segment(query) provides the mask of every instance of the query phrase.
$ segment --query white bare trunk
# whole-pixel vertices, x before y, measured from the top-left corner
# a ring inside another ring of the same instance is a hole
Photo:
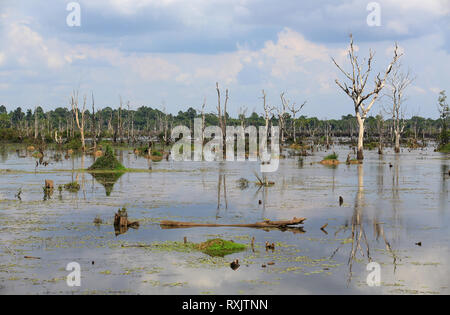
[[[357,151],[357,159],[359,160],[363,160],[363,150],[364,130],[364,120],[359,113],[358,111],[356,114],[356,116],[359,128],[358,140]]]

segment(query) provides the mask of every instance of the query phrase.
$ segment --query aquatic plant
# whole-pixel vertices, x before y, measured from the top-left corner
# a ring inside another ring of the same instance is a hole
[[[64,185],[64,189],[65,189],[71,192],[78,192],[80,190],[80,186],[78,182],[76,181],[72,182],[71,182]]]
[[[196,245],[195,247],[199,250],[211,256],[217,256],[221,257],[237,252],[242,251],[246,249],[246,245],[225,240],[218,238],[215,239],[211,239],[204,242]]]
[[[324,160],[336,160],[338,159],[338,155],[334,152],[333,153],[328,155],[324,157]]]
[[[238,187],[242,190],[243,190],[249,187],[249,182],[248,180],[244,178],[240,178],[238,181]]]

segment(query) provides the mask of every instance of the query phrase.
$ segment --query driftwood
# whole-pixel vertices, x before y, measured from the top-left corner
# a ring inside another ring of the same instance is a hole
[[[257,222],[252,224],[215,224],[203,223],[187,222],[173,221],[165,220],[160,222],[161,228],[176,228],[199,227],[238,227],[261,228],[285,228],[296,225],[302,224],[307,218],[296,218],[295,216],[292,220],[288,220],[276,221],[266,220],[261,222]]]

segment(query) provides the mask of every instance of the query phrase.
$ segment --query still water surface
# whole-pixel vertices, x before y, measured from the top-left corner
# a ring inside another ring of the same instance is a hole
[[[374,151],[366,151],[363,165],[342,165],[332,168],[315,163],[331,152],[317,152],[300,163],[296,157],[280,160],[279,170],[267,177],[276,183],[273,187],[259,188],[254,184],[259,166],[253,162],[185,162],[163,161],[151,164],[153,171],[125,173],[115,183],[105,186],[88,173],[77,171],[91,165],[94,158],[75,156],[57,162],[52,158],[56,152],[46,152],[47,167],[37,166],[35,159],[14,147],[3,147],[0,152],[0,294],[24,293],[55,294],[65,293],[202,294],[450,294],[450,251],[449,247],[450,223],[448,189],[450,161],[448,156],[427,150],[404,151],[398,156],[388,150],[382,157]],[[167,241],[183,241],[185,235],[190,242],[200,242],[217,237],[247,244],[255,237],[255,248],[223,257],[212,257],[196,251],[181,252],[172,250],[171,246],[129,247],[138,244],[161,244]],[[267,219],[290,219],[295,216],[307,218],[303,229],[288,231],[222,227],[216,228],[161,229],[158,222],[165,219],[207,223],[251,223]],[[114,214],[119,207],[126,207],[130,220],[139,220],[140,227],[116,236],[112,223]],[[55,186],[77,180],[82,188],[76,193],[55,190],[50,198],[45,198],[43,189],[44,179],[54,180]],[[149,170],[148,161],[122,149],[117,155],[127,168]],[[81,287],[67,287],[65,265],[73,261],[81,264]],[[381,265],[381,286],[367,286],[366,279],[370,272],[365,268],[370,261]],[[334,147],[342,161],[348,155],[349,147]],[[250,181],[249,188],[241,189],[237,181],[243,177]],[[228,264],[237,257],[241,267],[234,272]],[[265,251],[265,241],[275,244],[275,251]],[[104,224],[96,225],[92,222],[98,215]],[[14,196],[22,189],[21,200]],[[24,259],[25,255],[42,259]],[[339,196],[343,197],[343,205],[339,205]]]

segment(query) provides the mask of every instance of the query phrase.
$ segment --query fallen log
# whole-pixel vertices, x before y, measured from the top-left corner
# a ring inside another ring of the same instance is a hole
[[[257,222],[252,224],[214,224],[204,223],[186,222],[165,220],[160,222],[160,226],[163,228],[174,228],[197,227],[238,227],[261,228],[285,228],[296,225],[302,224],[307,218],[298,218],[294,217],[292,220],[288,220],[276,221],[266,220],[261,222]]]

